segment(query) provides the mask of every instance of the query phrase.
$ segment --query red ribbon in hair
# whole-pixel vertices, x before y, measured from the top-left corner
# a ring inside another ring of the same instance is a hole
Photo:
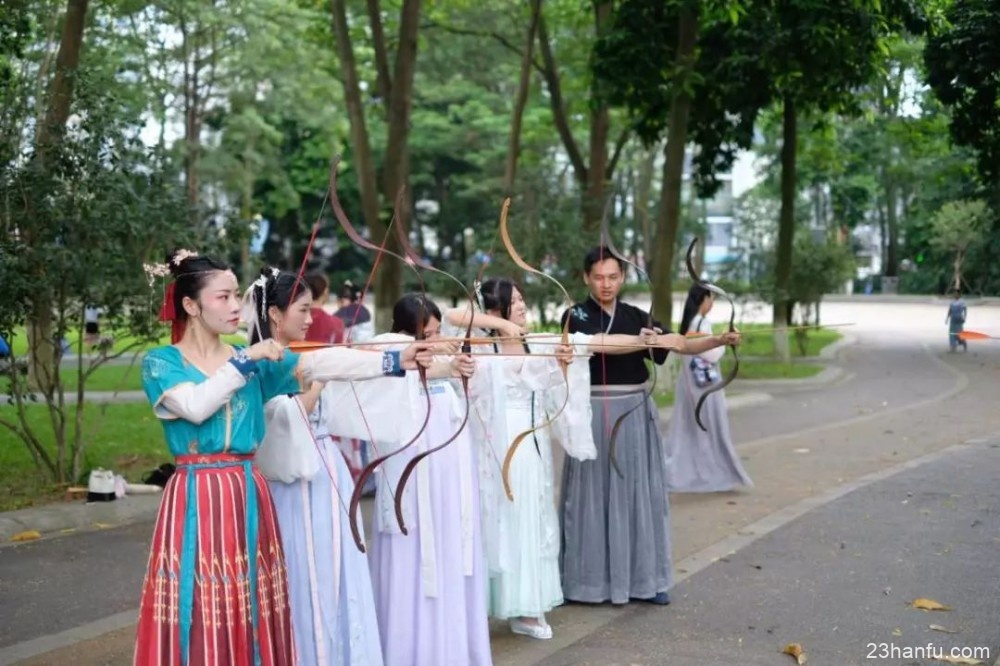
[[[171,321],[171,343],[175,344],[180,341],[186,328],[186,322],[179,319],[176,312],[174,294],[175,296],[175,284],[173,281],[166,287],[164,301],[160,309],[158,317],[160,321]]]

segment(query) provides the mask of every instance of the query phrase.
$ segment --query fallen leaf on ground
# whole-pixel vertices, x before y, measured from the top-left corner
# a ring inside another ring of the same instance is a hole
[[[112,527],[113,525],[106,523],[96,522],[92,524],[95,528],[102,529],[106,529]]]
[[[951,607],[942,604],[935,600],[926,598],[917,598],[910,603],[911,608],[929,611],[948,611],[952,610]]]
[[[807,658],[801,644],[795,643],[790,643],[785,646],[782,652],[793,657],[800,666],[807,662]]]
[[[929,629],[945,633],[954,634],[961,633],[957,630],[951,630],[947,628],[937,624],[930,624]]]
[[[9,540],[13,542],[24,542],[38,539],[42,536],[38,531],[32,530],[27,530],[14,534]]]
[[[898,637],[902,636],[902,632],[901,628],[897,627],[892,632],[893,637]]]

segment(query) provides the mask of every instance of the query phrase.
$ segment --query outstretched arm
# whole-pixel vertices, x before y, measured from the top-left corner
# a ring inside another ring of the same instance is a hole
[[[652,346],[660,346],[655,336],[641,335],[613,334],[597,333],[587,343],[587,350],[592,353],[599,353],[611,355],[622,355],[647,350]]]
[[[374,352],[339,347],[318,350],[301,356],[298,364],[298,368],[306,382],[320,382],[332,380],[359,380],[375,378],[387,375],[402,376],[405,371],[430,366],[433,361],[433,346],[426,342],[418,342],[410,345],[400,351]]]
[[[449,309],[444,315],[449,324],[456,327],[463,328],[468,326],[471,317],[472,325],[477,328],[500,331],[505,336],[515,337],[527,333],[526,329],[503,318],[498,316],[477,312],[472,312],[469,307],[463,308]]]
[[[662,334],[658,337],[657,346],[664,347],[686,355],[696,355],[724,345],[739,345],[741,335],[737,332],[725,334],[691,338],[676,334]]]

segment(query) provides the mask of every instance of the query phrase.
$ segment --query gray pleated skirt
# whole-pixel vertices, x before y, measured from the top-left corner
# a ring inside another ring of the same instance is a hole
[[[646,599],[668,590],[672,583],[672,570],[668,496],[665,484],[664,450],[660,435],[657,409],[642,387],[596,387],[592,388],[593,430],[598,459],[582,462],[567,457],[563,469],[560,505],[562,539],[560,560],[564,598],[573,601],[595,603],[610,601],[617,604],[626,603],[631,599]],[[615,455],[622,477],[612,467],[609,456],[610,431],[618,417],[636,405],[640,406],[627,417],[620,428]]]
[[[696,422],[695,413],[697,402],[706,389],[695,386],[685,357],[677,380],[673,413],[665,440],[666,462],[666,484],[670,492],[721,492],[754,485],[741,462],[732,440],[724,392],[710,394],[703,405],[702,420],[708,431],[702,431]]]

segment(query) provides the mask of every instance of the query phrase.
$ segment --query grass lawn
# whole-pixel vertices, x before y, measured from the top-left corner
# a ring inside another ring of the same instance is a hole
[[[135,364],[131,363],[133,356],[141,350],[138,348],[127,352],[120,357],[124,362],[106,363],[97,368],[88,378],[85,386],[85,390],[114,392],[121,391],[141,390],[141,358],[136,359]],[[75,392],[79,374],[77,362],[71,359],[61,365],[61,379],[68,395]],[[17,335],[13,349],[16,356],[23,356],[26,352],[26,339],[22,328]],[[222,338],[231,344],[246,345],[246,338],[240,334],[225,336]],[[9,378],[0,375],[0,396],[9,393]],[[169,344],[169,334],[157,343],[146,344],[142,349],[149,349],[160,344]],[[127,340],[117,341],[115,347],[119,349],[126,345]],[[84,359],[83,364],[84,369],[88,366],[90,360]],[[70,336],[71,341],[75,338]]]
[[[133,365],[105,364],[99,367],[89,376],[85,385],[85,389],[91,391],[108,391],[113,392],[120,391],[141,390],[141,358]],[[68,397],[75,393],[79,375],[74,366],[63,365],[60,375]],[[0,377],[0,393],[8,394],[10,381],[8,377]]]
[[[744,336],[739,350],[741,357],[756,357],[751,360],[741,360],[738,379],[802,379],[816,376],[825,369],[824,365],[812,362],[808,363],[794,362],[787,364],[777,360],[765,360],[757,357],[774,356],[773,335],[763,333],[756,335],[751,333]],[[822,329],[809,332],[807,340],[806,357],[816,357],[823,348],[842,338],[842,334],[834,330]],[[662,386],[659,382],[653,396],[658,407],[672,406],[674,401],[674,386]],[[724,377],[732,368],[732,356],[727,353],[722,362],[721,369]],[[757,329],[771,328],[765,324],[748,324],[738,327],[745,334]],[[801,358],[793,333],[789,334],[793,358]],[[715,327],[717,331],[723,332],[727,327],[724,325]]]
[[[744,334],[739,350],[741,356],[773,356],[775,352],[774,347],[774,334],[763,332],[755,335],[754,330],[769,330],[773,327],[769,324],[737,324],[737,328]],[[817,329],[808,331],[806,337],[806,353],[802,355],[794,331],[788,333],[789,347],[793,357],[808,357],[817,356],[823,348],[839,340],[844,336],[836,329]],[[725,332],[728,327],[725,323],[713,326],[716,332]]]
[[[120,336],[116,337],[112,346],[113,351],[117,352],[127,349],[131,352],[144,350],[163,345],[170,344],[170,332],[165,326],[163,334],[158,340],[131,348],[136,339],[130,336]],[[15,356],[24,356],[28,350],[28,343],[26,330],[23,326],[14,331],[13,338],[8,341]],[[80,329],[72,329],[67,332],[66,339],[70,345],[70,353],[76,354],[80,338]],[[233,335],[223,336],[225,340],[231,343],[246,345],[247,337],[241,332]],[[84,353],[91,353],[91,349],[85,344]],[[102,335],[108,335],[108,331],[102,331]]]
[[[741,361],[738,379],[801,379],[815,376],[824,370],[825,366],[815,363],[793,363],[787,364],[776,361],[747,360],[749,361]],[[661,386],[659,382],[653,397],[659,407],[673,406],[674,396],[674,386]],[[731,357],[727,357],[722,364],[722,372],[725,377],[732,367]]]
[[[91,468],[100,467],[111,469],[131,481],[139,481],[149,471],[171,458],[167,450],[161,426],[146,402],[122,404],[104,404],[86,403],[84,407],[84,437],[90,444],[84,451],[84,477],[72,485],[86,485],[86,474]],[[37,470],[24,443],[6,428],[0,427],[0,512],[58,500],[63,496],[64,488],[51,482],[44,473]],[[40,438],[49,445],[49,450],[54,456],[54,447],[47,409],[44,405],[29,405],[28,420]],[[7,420],[17,419],[15,409],[7,405],[0,407],[0,418]],[[75,419],[75,408],[69,408],[67,414]],[[67,431],[73,432],[71,423]]]

